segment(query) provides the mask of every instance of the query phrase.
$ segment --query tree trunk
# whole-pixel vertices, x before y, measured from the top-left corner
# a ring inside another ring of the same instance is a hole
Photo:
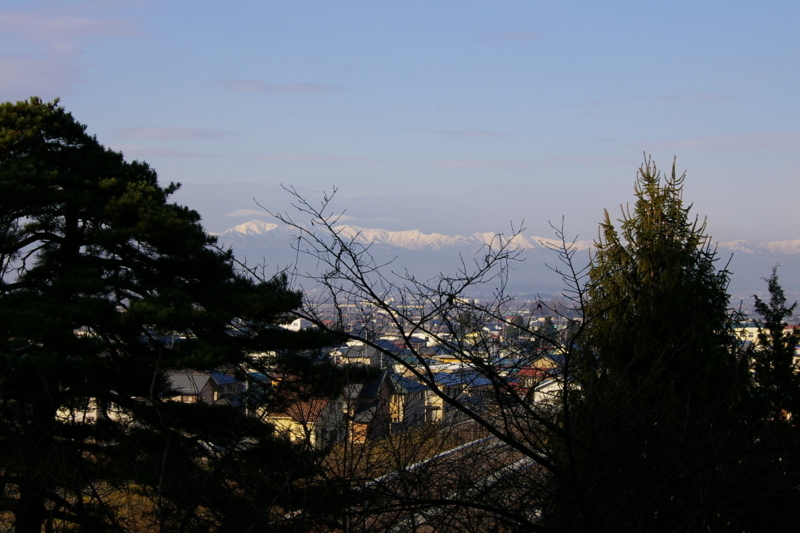
[[[49,493],[50,471],[59,467],[53,459],[54,445],[54,438],[56,430],[55,410],[45,388],[31,401],[31,427],[26,439],[27,446],[18,451],[25,457],[21,473],[20,496],[15,512],[15,533],[40,533],[46,514],[46,505]]]

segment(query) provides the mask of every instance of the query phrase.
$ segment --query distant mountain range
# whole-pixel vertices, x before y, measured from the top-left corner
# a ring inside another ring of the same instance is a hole
[[[369,251],[381,264],[390,261],[389,270],[400,274],[407,270],[420,278],[430,278],[440,273],[454,273],[466,263],[484,258],[481,250],[505,238],[490,232],[451,236],[437,233],[426,234],[417,230],[395,231],[340,225],[333,228],[347,239],[361,246],[370,246]],[[733,273],[730,290],[734,298],[750,301],[754,293],[763,296],[767,287],[762,279],[768,275],[774,265],[780,264],[779,273],[781,282],[788,295],[796,299],[800,293],[800,239],[765,243],[752,243],[742,240],[718,243],[717,248],[721,268],[730,259],[729,268]],[[267,264],[269,269],[278,270],[297,263],[301,271],[314,271],[316,262],[303,254],[298,255],[293,248],[299,231],[285,225],[257,220],[252,220],[218,234],[220,245],[232,248],[237,257],[247,259],[249,264]],[[515,264],[508,286],[510,291],[525,295],[559,293],[563,287],[559,277],[550,267],[561,267],[558,255],[550,249],[562,244],[555,239],[521,234],[514,237],[511,245],[520,251],[521,262]],[[594,242],[586,240],[573,243],[577,265],[586,265]]]

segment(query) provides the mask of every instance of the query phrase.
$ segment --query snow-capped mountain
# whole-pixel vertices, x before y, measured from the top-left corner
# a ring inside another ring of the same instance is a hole
[[[457,235],[453,236],[437,233],[426,234],[416,230],[393,231],[382,229],[363,228],[349,225],[337,225],[333,229],[346,239],[366,245],[381,245],[408,250],[442,250],[448,248],[467,246],[497,246],[508,241],[510,236],[487,232],[475,233],[469,236]],[[229,229],[219,234],[219,238],[224,241],[241,241],[244,237],[261,236],[271,239],[275,237],[284,237],[288,235],[300,235],[298,230],[274,223],[270,223],[260,220],[252,220]],[[519,234],[511,238],[512,248],[526,250],[558,246],[562,243],[553,239]],[[593,241],[579,241],[575,243],[576,250],[587,250],[593,246]]]
[[[742,240],[736,240],[728,242],[720,243],[717,248],[750,254],[787,254],[789,255],[800,254],[800,239],[794,240],[779,241],[764,243],[752,243]]]
[[[260,220],[253,220],[248,222],[238,225],[225,231],[220,235],[261,235],[278,228],[278,224],[270,223]]]
[[[429,278],[441,273],[454,272],[471,261],[483,258],[487,247],[496,249],[500,244],[508,242],[509,236],[488,232],[452,236],[438,233],[425,234],[417,230],[395,231],[338,224],[333,229],[348,241],[365,246],[379,263],[389,263],[388,270],[401,273],[407,271],[419,277]],[[735,298],[749,299],[753,294],[764,294],[766,286],[762,279],[769,274],[773,266],[780,264],[779,274],[784,288],[791,296],[800,293],[800,239],[765,243],[752,243],[742,240],[717,243],[720,269],[726,264],[733,274],[730,289]],[[299,230],[282,224],[253,219],[218,234],[220,244],[233,249],[237,257],[261,264],[266,263],[277,270],[300,262],[299,268],[313,270],[315,261],[302,252],[307,247],[299,246],[301,253],[297,253]],[[555,239],[523,234],[514,235],[509,247],[519,251],[519,262],[513,262],[509,289],[520,293],[539,292],[560,292],[564,284],[551,267],[561,266],[555,249],[559,249],[562,243]],[[572,243],[577,253],[574,259],[579,266],[587,264],[594,241],[585,240]],[[324,230],[317,234],[325,239]]]

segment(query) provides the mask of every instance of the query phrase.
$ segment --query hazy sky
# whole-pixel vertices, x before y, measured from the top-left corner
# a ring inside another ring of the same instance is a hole
[[[665,169],[676,156],[678,167],[688,171],[685,196],[707,220],[714,239],[764,241],[800,238],[800,104],[800,1],[596,1],[451,0],[360,1],[251,0],[73,1],[4,0],[0,9],[0,98],[5,101],[35,96],[57,98],[105,144],[156,167],[162,180],[185,184],[175,199],[200,211],[209,230],[219,231],[253,218],[264,218],[252,198],[273,210],[286,210],[291,200],[279,187],[289,185],[313,199],[338,186],[336,208],[346,210],[348,222],[359,226],[467,234],[479,231],[503,231],[524,221],[529,234],[552,235],[547,222],[565,219],[568,232],[591,240],[605,207],[616,216],[620,204],[631,200],[636,169],[647,152]]]

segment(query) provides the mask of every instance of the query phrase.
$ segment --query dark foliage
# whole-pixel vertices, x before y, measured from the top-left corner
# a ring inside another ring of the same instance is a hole
[[[178,185],[159,186],[155,171],[143,162],[126,162],[121,154],[105,148],[57,104],[34,99],[0,107],[0,408],[0,517],[19,533],[32,533],[64,523],[83,531],[125,530],[127,514],[114,502],[127,493],[145,501],[152,523],[163,531],[241,531],[251,526],[276,522],[293,529],[298,521],[284,519],[304,504],[308,496],[299,481],[314,475],[314,457],[274,434],[272,426],[257,416],[246,416],[240,407],[174,403],[166,373],[169,369],[222,370],[243,379],[247,370],[267,372],[275,366],[250,354],[313,351],[335,340],[331,335],[293,334],[277,327],[301,302],[301,294],[288,289],[285,276],[257,283],[236,273],[231,254],[215,248],[215,239],[204,232],[196,212],[168,201]],[[268,412],[271,395],[264,394],[249,409]]]

